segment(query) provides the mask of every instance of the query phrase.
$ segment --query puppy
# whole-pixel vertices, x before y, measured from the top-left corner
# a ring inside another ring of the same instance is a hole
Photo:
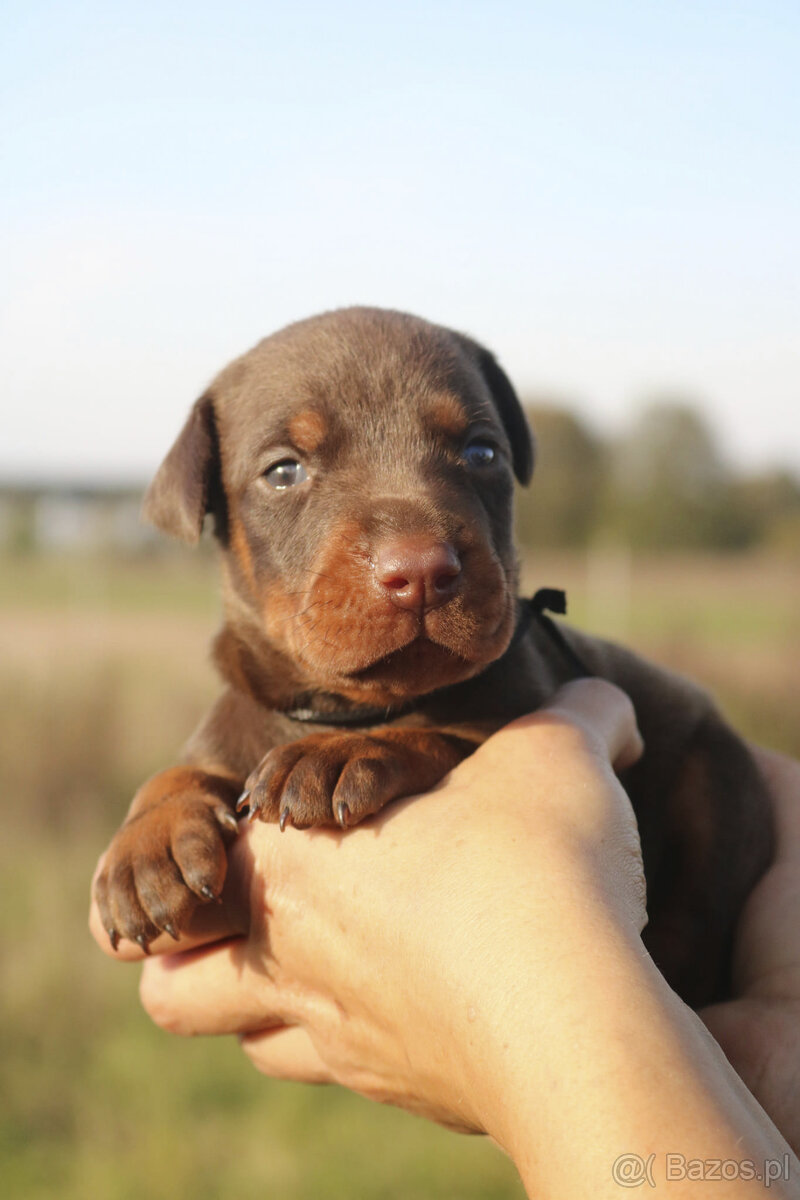
[[[765,788],[745,747],[698,688],[620,648],[532,616],[518,597],[518,566],[512,539],[513,477],[525,486],[533,473],[534,445],[514,389],[490,353],[465,336],[397,312],[355,307],[302,321],[272,335],[224,369],[198,401],[146,494],[144,514],[162,531],[195,543],[210,513],[221,551],[225,618],[213,654],[227,687],[188,745],[182,762],[144,784],[108,851],[96,888],[97,903],[113,946],[121,935],[146,946],[162,930],[176,937],[198,903],[218,898],[226,872],[225,844],[236,835],[237,806],[282,826],[353,825],[395,798],[430,789],[499,725],[537,708],[561,683],[583,669],[617,683],[633,700],[647,752],[624,776],[641,831],[649,898],[646,943],[670,984],[693,1006],[727,995],[733,930],[742,904],[771,858],[772,826]]]

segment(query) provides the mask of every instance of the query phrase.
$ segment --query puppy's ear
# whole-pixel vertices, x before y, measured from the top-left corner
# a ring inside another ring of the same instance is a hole
[[[158,470],[145,495],[142,510],[143,517],[163,532],[193,544],[199,540],[206,512],[213,511],[219,517],[218,509],[221,498],[220,464],[212,397],[207,393],[195,402],[181,432]]]
[[[532,476],[535,456],[534,438],[520,402],[510,381],[491,353],[483,347],[476,346],[480,369],[489,387],[495,404],[511,444],[514,473],[521,485],[529,485]]]

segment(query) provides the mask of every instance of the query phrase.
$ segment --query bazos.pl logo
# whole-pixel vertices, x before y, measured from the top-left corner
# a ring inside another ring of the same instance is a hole
[[[788,1181],[790,1175],[791,1155],[787,1153],[781,1159],[766,1159],[761,1164],[751,1159],[691,1159],[681,1154],[671,1153],[665,1154],[663,1164],[659,1162],[655,1152],[645,1157],[631,1152],[619,1156],[613,1163],[611,1173],[613,1181],[621,1187],[629,1189],[639,1188],[646,1184],[653,1189],[662,1178],[666,1182],[680,1181],[701,1182],[759,1181],[767,1188],[779,1181]]]

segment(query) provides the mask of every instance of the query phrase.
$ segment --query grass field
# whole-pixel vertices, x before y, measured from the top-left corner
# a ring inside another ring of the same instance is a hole
[[[205,708],[216,686],[205,652],[218,612],[216,573],[212,559],[179,557],[133,563],[88,560],[24,559],[0,563],[0,786],[4,834],[0,854],[5,899],[0,912],[3,978],[0,1177],[4,1195],[34,1200],[186,1198],[371,1198],[522,1197],[514,1170],[485,1139],[462,1138],[336,1090],[271,1083],[254,1074],[231,1041],[180,1041],[153,1028],[137,1007],[136,969],[108,962],[91,944],[85,929],[88,883],[95,859],[116,826],[137,783],[170,760]],[[709,684],[739,728],[761,741],[800,755],[800,571],[796,562],[739,558],[632,562],[616,553],[587,558],[545,558],[526,564],[526,584],[568,587],[575,623],[621,639]]]

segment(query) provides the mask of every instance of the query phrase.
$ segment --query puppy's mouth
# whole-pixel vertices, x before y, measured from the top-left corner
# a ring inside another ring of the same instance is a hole
[[[450,663],[454,668],[460,666],[467,670],[471,664],[469,659],[428,637],[424,630],[420,629],[416,636],[401,646],[377,657],[366,665],[351,671],[352,678],[366,682],[384,676],[389,677],[438,662]]]
[[[505,651],[513,633],[515,608],[511,597],[507,595],[507,602],[481,618],[455,603],[450,611],[441,609],[432,614],[390,613],[385,624],[373,613],[373,621],[364,621],[356,632],[356,636],[329,638],[322,644],[312,636],[304,645],[299,656],[321,686],[351,698],[376,703],[389,703],[428,693],[475,676]]]

